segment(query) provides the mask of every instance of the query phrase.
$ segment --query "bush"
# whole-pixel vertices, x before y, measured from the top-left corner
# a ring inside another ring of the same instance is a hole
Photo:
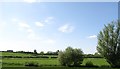
[[[87,61],[85,65],[88,67],[93,67],[94,66],[92,62],[90,61],[88,61],[88,63]]]
[[[106,68],[110,68],[110,66],[108,65],[102,65],[99,67]]]
[[[26,61],[25,66],[31,66],[38,67],[40,65],[38,63],[34,62],[27,62]]]
[[[62,52],[61,50],[58,55],[58,59],[61,65],[66,66],[70,66],[70,67],[74,66],[78,67],[76,66],[80,66],[81,63],[82,65],[83,57],[83,53],[81,49],[74,49],[70,47],[66,48],[66,50]]]
[[[56,56],[52,56],[54,57],[50,57],[53,58],[59,58]]]

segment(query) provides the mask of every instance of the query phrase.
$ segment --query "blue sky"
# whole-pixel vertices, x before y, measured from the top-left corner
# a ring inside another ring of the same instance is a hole
[[[50,51],[63,50],[67,47],[70,46],[74,48],[80,48],[82,49],[84,53],[94,53],[96,52],[97,40],[97,36],[99,32],[104,26],[104,24],[107,24],[114,20],[117,20],[118,18],[118,3],[116,2],[52,2],[54,3],[46,2],[31,3],[21,2],[8,2],[4,3],[1,3],[0,6],[1,9],[0,10],[1,11],[0,18],[0,46],[2,46],[0,49],[1,50],[8,50],[8,49],[16,51],[22,50],[27,51],[33,51],[35,48],[38,52],[43,51]]]

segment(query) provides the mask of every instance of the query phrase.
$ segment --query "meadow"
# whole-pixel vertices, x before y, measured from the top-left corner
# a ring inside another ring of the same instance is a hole
[[[55,55],[44,55],[50,57],[48,58],[2,58],[2,69],[22,69],[20,68],[25,69],[87,69],[89,68],[85,67],[66,67],[60,66],[60,64],[57,58],[50,58],[54,56]],[[83,66],[85,66],[86,62],[90,61],[96,66],[100,66],[98,67],[105,66],[110,66],[106,61],[104,58],[84,58],[82,65]],[[11,54],[14,56],[20,56],[24,57],[29,56],[35,56],[31,54],[16,53],[12,53],[6,52],[8,53],[2,53],[2,56],[11,56]],[[25,66],[25,63],[29,63],[30,62],[38,63],[39,67],[31,67]],[[90,67],[89,69],[98,69],[100,68],[96,68],[92,67],[93,68]],[[104,68],[105,67],[101,68],[104,69]],[[105,68],[106,69],[109,67]],[[108,68],[111,69],[113,68]],[[117,67],[116,69],[118,69]]]
[[[28,62],[34,62],[40,64],[38,65],[47,66],[59,66],[60,64],[57,58],[50,58],[54,56],[52,55],[44,55],[50,57],[48,58],[2,58],[2,66],[5,67],[14,67],[12,66],[18,67],[16,66],[20,67],[24,67],[25,63]],[[94,65],[99,66],[105,65],[109,65],[104,58],[85,58],[82,65],[86,65],[84,64],[88,61],[91,61]],[[7,52],[3,52],[2,55],[3,56],[12,56],[10,55],[15,56],[29,57],[27,56],[31,57],[29,56],[35,56],[31,54],[15,53]]]
[[[1,69],[120,69],[118,68],[91,68],[85,67],[87,68],[83,67],[85,68],[79,67],[63,67],[59,66],[61,67],[4,67]]]
[[[9,67],[13,66],[11,67],[15,66],[24,67],[24,64],[27,62],[34,62],[40,64],[38,65],[47,66],[59,66],[60,64],[58,60],[56,59],[58,58],[5,58],[2,60],[3,66],[4,67]],[[86,62],[89,61],[93,62],[94,65],[99,66],[105,65],[109,65],[104,58],[85,58],[82,65],[85,65]]]

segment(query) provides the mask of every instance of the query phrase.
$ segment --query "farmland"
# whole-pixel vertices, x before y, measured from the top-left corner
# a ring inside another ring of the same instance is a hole
[[[11,67],[15,66],[24,67],[24,64],[27,62],[34,62],[40,64],[38,65],[49,66],[59,66],[60,64],[57,58],[50,58],[54,56],[53,55],[44,55],[50,57],[48,58],[2,58],[2,66],[5,67]],[[93,62],[94,65],[100,66],[105,65],[109,65],[104,58],[85,58],[82,65],[85,65],[86,62],[89,61]],[[15,56],[20,56],[25,57],[29,56],[29,57],[34,55],[30,54],[16,53],[4,52],[3,51],[2,56],[12,56],[10,55]]]
[[[44,56],[48,56],[49,58],[2,58],[2,66],[3,68],[1,69],[22,69],[20,68],[25,69],[88,69],[85,67],[66,67],[60,66],[60,64],[57,58],[52,58],[51,57],[55,56],[56,57],[56,55],[42,55]],[[109,65],[104,58],[84,58],[82,65],[82,66],[86,66],[85,65],[87,61],[91,61],[95,66],[109,66]],[[30,54],[16,53],[4,52],[3,51],[2,56],[11,56],[11,54],[14,56],[19,56],[28,57],[29,56],[30,57],[35,55]],[[31,62],[38,63],[39,67],[25,67],[25,63],[28,62],[28,63]],[[91,68],[92,69],[100,69],[98,68],[93,68],[95,67]]]
[[[3,66],[4,67],[5,67],[9,66],[7,67],[12,66],[22,66],[23,67],[26,61],[27,62],[34,62],[39,63],[39,65],[53,66],[55,66],[60,65],[57,59],[55,58],[5,58],[2,60]],[[100,66],[103,65],[110,65],[104,60],[106,59],[100,58],[88,58],[84,59],[82,66],[83,64],[84,66],[87,61],[92,61],[94,65]]]
[[[77,67],[4,67],[1,69],[120,69],[118,68],[89,68],[85,67],[87,68]]]

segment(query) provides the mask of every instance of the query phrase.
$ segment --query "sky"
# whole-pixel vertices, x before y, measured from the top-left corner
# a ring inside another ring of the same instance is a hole
[[[30,2],[27,0],[24,1],[26,2],[0,2],[0,49],[2,51],[7,50],[22,51],[20,50],[27,51],[34,51],[35,48],[37,51],[38,52],[43,51],[45,52],[50,51],[63,50],[69,46],[73,47],[74,48],[80,48],[85,53],[93,53],[97,52],[96,48],[97,44],[97,36],[100,30],[102,30],[106,24],[110,23],[112,21],[116,21],[118,18],[118,3],[116,2],[34,2],[34,0],[30,0],[32,1]]]

